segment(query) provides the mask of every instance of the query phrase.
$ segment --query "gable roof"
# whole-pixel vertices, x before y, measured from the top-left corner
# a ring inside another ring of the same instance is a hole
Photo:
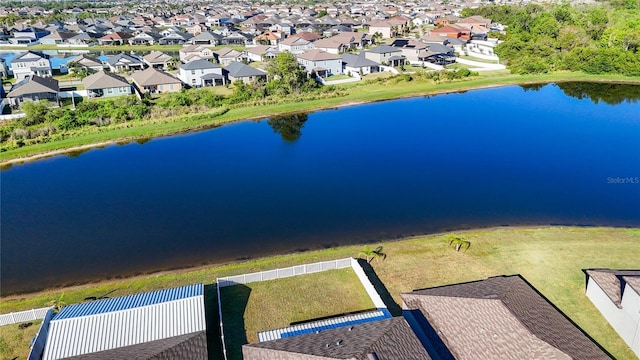
[[[49,56],[43,53],[29,50],[16,56],[15,58],[11,60],[12,65],[13,64],[21,62],[28,62],[37,61],[42,58],[43,59],[49,59]]]
[[[527,358],[566,359],[611,359],[604,351],[521,277],[515,275],[488,278],[484,280],[415,291],[401,296],[408,308],[420,310],[454,356],[458,359],[509,357],[515,359]]]
[[[46,78],[35,75],[27,77],[18,83],[13,85],[11,89],[7,95],[7,97],[16,97],[30,94],[39,93],[59,93],[59,87],[58,80],[51,78]]]
[[[202,45],[196,44],[192,45],[190,45],[182,47],[179,51],[180,52],[187,54],[187,53],[198,52],[198,53],[204,50],[207,50],[208,48]]]
[[[107,61],[108,64],[114,66],[119,63],[130,64],[138,64],[136,65],[142,64],[142,61],[136,58],[126,54],[122,53],[115,55],[108,58]]]
[[[130,85],[127,80],[123,77],[110,72],[100,71],[86,77],[82,80],[85,89],[89,90],[109,88],[122,87],[128,86]]]
[[[89,54],[81,54],[76,57],[73,58],[67,62],[67,64],[76,63],[86,66],[102,66],[102,62],[98,59],[88,55]]]
[[[368,50],[367,52],[381,54],[386,53],[390,53],[401,52],[401,49],[387,45],[382,45],[378,46]]]
[[[304,52],[304,53],[297,55],[298,58],[311,61],[336,60],[340,60],[342,56],[335,54],[331,54],[325,51],[318,49],[313,49]]]
[[[598,285],[618,308],[621,308],[622,297],[625,288],[625,284],[627,284],[640,294],[640,270],[622,270],[600,269],[590,269],[585,271],[588,276],[595,281]]]
[[[261,70],[255,68],[242,63],[241,62],[233,61],[228,65],[224,68],[232,77],[236,78],[256,76],[266,76],[266,73]]]
[[[168,73],[154,68],[150,67],[144,70],[134,72],[131,76],[134,82],[140,86],[150,86],[181,83],[181,81]]]
[[[148,63],[162,63],[170,61],[172,58],[171,56],[160,51],[152,51],[152,52],[148,54],[143,57],[143,60]]]
[[[367,58],[366,57],[364,51],[358,55],[346,53],[342,55],[343,62],[347,64],[347,66],[355,68],[359,68],[369,66],[379,66],[380,64]]]
[[[242,54],[238,51],[237,50],[225,47],[212,52],[214,53],[220,57],[236,57]]]
[[[207,60],[199,59],[186,63],[187,64],[182,64],[181,63],[180,68],[186,70],[208,69],[220,68],[220,66],[209,61]]]
[[[406,320],[402,317],[388,319],[307,334],[253,344],[243,345],[243,353],[248,360],[254,359],[283,358],[275,354],[283,352],[308,355],[316,359],[347,359],[364,360],[371,359],[370,355],[375,354],[379,359],[402,360],[408,359],[417,360],[427,360],[431,358],[409,326]]]

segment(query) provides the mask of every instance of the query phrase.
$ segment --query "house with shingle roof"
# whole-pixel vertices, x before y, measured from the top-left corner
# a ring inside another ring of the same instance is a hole
[[[294,54],[299,54],[305,51],[310,50],[314,48],[313,42],[307,40],[301,37],[296,37],[292,36],[288,38],[279,42],[278,46],[280,51],[286,51],[290,52]]]
[[[245,83],[250,83],[255,81],[259,81],[266,80],[267,74],[261,70],[239,62],[232,62],[224,68],[224,73],[229,80],[229,82],[242,81]]]
[[[215,58],[214,54],[213,54],[212,50],[202,45],[189,45],[185,46],[179,50],[179,54],[180,60],[184,63],[199,59],[209,60]]]
[[[274,58],[280,53],[276,46],[261,45],[257,45],[257,46],[247,49],[246,53],[248,60],[258,62],[264,62]]]
[[[40,358],[44,360],[73,359],[109,360],[116,359],[183,359],[204,360],[208,358],[203,284],[191,285],[120,297],[92,301],[67,306],[51,318],[45,320],[38,336],[47,339],[43,347],[32,351],[29,358]]]
[[[66,43],[68,39],[72,38],[77,35],[76,33],[67,31],[52,31],[51,33],[41,38],[40,41],[41,44],[47,44],[51,45],[60,44]]]
[[[406,58],[402,54],[402,50],[399,48],[387,45],[381,45],[365,51],[365,56],[369,59],[383,65],[398,66],[405,63]]]
[[[213,52],[218,63],[224,66],[229,64],[234,61],[241,62],[245,61],[247,59],[246,55],[244,51],[240,51],[233,49],[225,47],[214,51]]]
[[[381,359],[398,360],[428,360],[433,359],[422,345],[420,341],[407,322],[402,316],[383,320],[342,327],[252,344],[243,345],[242,350],[244,360],[298,359],[319,360],[346,359],[361,360]]]
[[[587,269],[585,273],[587,277],[586,295],[609,323],[636,355],[640,358],[640,270]]]
[[[112,56],[107,59],[106,63],[112,72],[118,72],[136,70],[140,70],[144,68],[144,62],[138,58],[122,53]]]
[[[204,31],[199,34],[189,39],[189,44],[200,45],[218,45],[221,39],[222,39],[222,35],[212,32],[208,31]]]
[[[113,32],[103,36],[97,39],[98,43],[101,45],[124,45],[133,35],[129,33],[121,32]]]
[[[379,72],[379,66],[381,65],[367,58],[365,53],[363,52],[359,54],[350,54],[348,53],[342,54],[343,69],[343,73],[347,74],[352,73],[356,73],[360,75],[364,75],[372,73]]]
[[[605,352],[578,327],[519,275],[493,277],[483,280],[418,290],[402,295],[404,313],[413,315],[413,319],[427,336],[429,342],[445,344],[447,352],[456,359],[585,359],[612,359],[609,355]]]
[[[143,93],[155,93],[178,92],[182,89],[182,83],[179,79],[164,71],[150,67],[144,70],[134,72],[131,77],[138,90]]]
[[[67,62],[67,67],[71,69],[75,67],[82,69],[87,69],[93,72],[101,71],[104,67],[103,63],[98,59],[91,56],[87,54],[81,54],[73,58]]]
[[[173,60],[171,56],[160,51],[152,51],[152,52],[142,57],[142,61],[148,65],[149,67],[153,67],[158,69],[167,70],[169,65]]]
[[[53,102],[57,105],[58,99],[59,87],[58,80],[47,77],[41,77],[37,75],[32,75],[25,78],[12,86],[10,91],[6,96],[12,105],[17,106],[26,101],[36,101],[45,100]]]
[[[50,64],[49,56],[43,53],[34,51],[27,51],[16,56],[11,62],[11,68],[16,81],[20,81],[24,79],[28,76],[36,75],[42,77],[51,77],[52,75],[51,62]]]
[[[106,72],[102,70],[94,74],[85,77],[82,81],[84,87],[87,92],[87,96],[91,98],[102,97],[114,97],[126,95],[131,95],[131,86],[127,80],[123,77],[110,72]]]
[[[322,50],[314,49],[305,52],[296,56],[298,61],[305,69],[309,73],[315,72],[318,76],[323,77],[333,75],[342,74],[342,59],[340,55],[335,54],[331,54]]]
[[[199,59],[180,65],[178,77],[184,83],[194,87],[223,85],[226,83],[222,68],[218,65],[206,60]]]

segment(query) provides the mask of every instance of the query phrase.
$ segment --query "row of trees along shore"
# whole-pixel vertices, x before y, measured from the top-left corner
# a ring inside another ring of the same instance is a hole
[[[505,34],[489,34],[500,38],[505,41],[496,47],[495,52],[508,66],[511,72],[520,74],[543,73],[558,70],[580,71],[591,74],[617,73],[629,76],[640,76],[640,0],[616,0],[604,3],[598,2],[590,5],[572,6],[567,2],[546,7],[538,4],[529,4],[525,6],[511,5],[495,5],[463,10],[462,16],[481,15],[508,26]]]

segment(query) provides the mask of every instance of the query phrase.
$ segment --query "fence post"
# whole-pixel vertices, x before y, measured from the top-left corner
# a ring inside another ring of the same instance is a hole
[[[12,322],[15,323],[16,323],[15,316],[14,318],[14,313],[13,312],[9,313],[11,314]]]

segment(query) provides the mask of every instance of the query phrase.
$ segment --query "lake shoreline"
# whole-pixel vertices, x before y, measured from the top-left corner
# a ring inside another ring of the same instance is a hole
[[[61,293],[108,285],[113,285],[164,276],[186,274],[228,266],[247,264],[252,262],[273,261],[280,257],[290,256],[294,254],[311,257],[315,253],[324,250],[336,250],[373,244],[389,244],[414,240],[420,238],[425,238],[429,239],[453,234],[458,235],[471,234],[481,232],[489,232],[512,231],[519,232],[550,229],[567,231],[596,229],[617,231],[624,230],[640,230],[640,229],[632,226],[571,225],[561,225],[542,224],[538,225],[512,225],[481,227],[467,229],[444,231],[406,236],[397,238],[391,238],[362,243],[346,244],[324,249],[320,248],[310,249],[303,251],[294,251],[255,257],[249,257],[245,259],[225,260],[199,265],[139,273],[130,275],[117,275],[112,278],[106,278],[72,284],[56,286],[35,291],[21,292],[0,296],[0,301],[16,301],[30,297]]]
[[[611,79],[607,77],[601,78],[597,76],[570,73],[566,74],[556,74],[552,77],[544,76],[521,77],[507,76],[503,79],[497,79],[496,83],[468,84],[476,79],[457,82],[440,84],[444,85],[455,84],[452,88],[436,89],[413,93],[385,97],[383,93],[379,98],[370,100],[358,100],[346,99],[342,102],[334,104],[305,107],[292,111],[267,111],[258,115],[242,117],[236,117],[226,114],[228,119],[218,122],[212,119],[211,123],[193,127],[183,130],[156,134],[148,136],[116,138],[108,140],[35,153],[26,156],[7,159],[0,159],[0,168],[5,168],[13,165],[31,162],[55,156],[118,144],[128,143],[143,139],[151,139],[167,137],[201,131],[232,123],[237,123],[245,121],[253,121],[277,115],[283,115],[302,112],[311,112],[327,110],[378,102],[426,96],[430,96],[509,86],[558,83],[563,82],[575,82],[579,81],[601,83],[622,83],[640,85],[640,79],[629,77]],[[368,86],[382,86],[377,83]],[[200,114],[190,114],[195,117]]]

